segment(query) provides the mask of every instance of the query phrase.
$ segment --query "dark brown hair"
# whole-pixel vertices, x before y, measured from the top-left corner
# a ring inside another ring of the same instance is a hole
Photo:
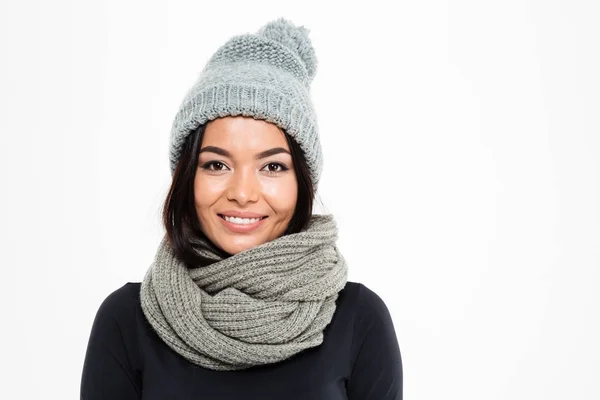
[[[177,257],[189,267],[196,267],[210,264],[212,261],[201,256],[193,249],[199,249],[203,247],[202,242],[208,243],[211,250],[219,254],[222,259],[230,255],[209,241],[202,231],[196,211],[194,197],[194,181],[198,166],[199,153],[206,126],[206,124],[202,124],[188,135],[180,153],[180,157],[173,175],[172,182],[164,203],[162,214],[162,221],[166,231],[167,238]],[[304,229],[309,221],[312,214],[315,190],[307,163],[303,152],[295,140],[285,132],[284,132],[291,154],[298,185],[298,191],[297,202],[293,216],[284,234],[296,233]]]

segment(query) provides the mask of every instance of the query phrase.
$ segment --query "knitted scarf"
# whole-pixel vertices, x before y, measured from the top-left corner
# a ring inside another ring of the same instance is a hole
[[[338,231],[332,215],[315,215],[305,229],[298,233],[286,235],[222,259],[208,250],[202,250],[202,255],[210,257],[216,261],[209,265],[190,269],[174,256],[165,236],[161,242],[153,262],[143,280],[140,294],[142,310],[150,325],[169,347],[192,363],[214,370],[236,370],[282,361],[304,350],[322,344],[324,328],[330,323],[334,314],[338,292],[344,288],[347,278],[347,266],[335,243]]]

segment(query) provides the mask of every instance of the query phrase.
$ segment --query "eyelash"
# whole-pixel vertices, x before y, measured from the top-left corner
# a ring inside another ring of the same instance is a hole
[[[225,166],[224,162],[218,161],[209,161],[201,166],[201,168],[209,172],[209,173],[220,172],[220,170],[216,170],[210,169],[210,167],[216,164],[221,164]],[[277,175],[289,170],[286,166],[280,163],[276,162],[271,162],[266,165],[266,167],[270,166],[271,165],[276,165],[280,167],[280,171],[272,172],[274,171],[268,171],[266,172],[270,175]]]

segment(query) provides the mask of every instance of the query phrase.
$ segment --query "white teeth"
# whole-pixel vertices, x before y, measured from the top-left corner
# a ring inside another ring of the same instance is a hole
[[[232,223],[245,225],[254,223],[260,220],[262,218],[242,218],[225,216],[224,217],[225,220]]]

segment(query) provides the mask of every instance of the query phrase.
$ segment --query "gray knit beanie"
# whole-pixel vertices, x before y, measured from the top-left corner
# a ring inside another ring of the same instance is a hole
[[[298,27],[283,17],[265,24],[257,33],[234,36],[218,49],[205,66],[196,82],[186,95],[173,122],[171,134],[170,167],[173,176],[186,137],[200,125],[219,117],[240,115],[249,116],[276,124],[294,138],[304,152],[314,185],[317,187],[323,164],[322,149],[319,141],[316,114],[310,98],[310,84],[315,76],[317,64],[315,53],[308,35],[310,31],[302,26]]]

